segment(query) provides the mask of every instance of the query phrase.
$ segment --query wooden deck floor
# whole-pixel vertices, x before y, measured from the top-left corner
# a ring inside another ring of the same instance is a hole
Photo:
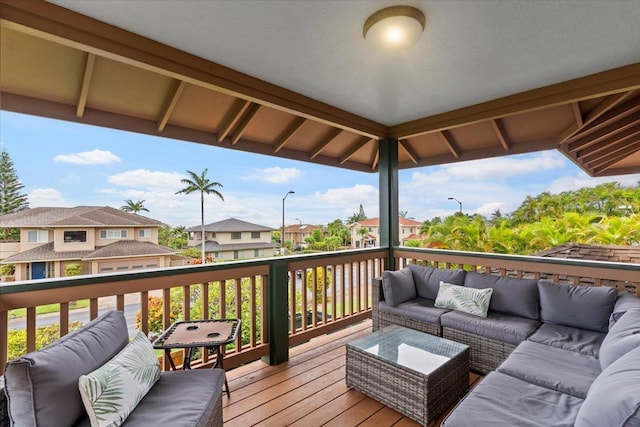
[[[346,386],[345,379],[345,344],[351,340],[371,333],[371,321],[369,320],[332,334],[316,338],[307,343],[291,349],[289,362],[276,366],[271,366],[259,361],[228,371],[227,375],[231,392],[230,400],[223,394],[223,413],[225,427],[271,426],[338,426],[342,427],[357,426],[419,426],[416,422]],[[470,385],[474,385],[480,376],[470,373]],[[441,419],[431,425],[439,426]]]

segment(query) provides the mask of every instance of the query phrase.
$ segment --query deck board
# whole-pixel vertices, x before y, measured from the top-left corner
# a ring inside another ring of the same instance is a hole
[[[271,366],[261,361],[253,362],[227,372],[231,398],[223,394],[223,415],[225,427],[271,426],[338,426],[342,427],[359,426],[377,426],[414,427],[420,424],[345,385],[345,343],[371,333],[371,320],[328,334],[290,349],[290,361],[276,366]],[[470,373],[470,385],[477,383],[479,375]],[[431,426],[438,427],[444,415]]]

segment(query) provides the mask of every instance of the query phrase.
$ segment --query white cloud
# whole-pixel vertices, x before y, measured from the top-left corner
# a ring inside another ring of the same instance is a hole
[[[269,183],[278,184],[292,181],[303,176],[304,175],[303,171],[297,168],[292,168],[270,167],[272,168],[255,169],[243,177],[243,180],[252,181],[260,181]]]
[[[137,169],[124,172],[113,175],[108,178],[108,182],[115,185],[126,187],[159,191],[173,192],[174,193],[182,187],[181,179],[185,178],[185,175],[173,172],[151,171],[144,169]]]
[[[588,176],[585,172],[581,172],[577,175],[573,176],[563,176],[551,182],[549,186],[549,192],[556,194],[566,191],[572,191],[587,187],[592,187],[603,183],[616,181],[625,186],[635,186],[640,180],[640,174],[619,176],[593,178]]]
[[[334,212],[340,212],[347,217],[358,210],[361,203],[368,217],[378,217],[378,189],[370,185],[358,184],[351,187],[344,188],[328,189],[325,193],[316,192],[313,197],[313,205],[314,209],[322,209],[324,206]]]
[[[91,151],[68,154],[62,154],[54,157],[54,162],[59,163],[68,163],[84,165],[106,164],[113,163],[120,163],[121,159],[117,156],[109,151],[96,149]]]
[[[32,191],[28,194],[29,205],[31,208],[40,207],[64,207],[68,205],[61,193],[57,190],[52,188],[47,188],[43,189],[36,189]]]
[[[501,213],[505,213],[504,211],[505,207],[507,207],[506,203],[502,202],[490,202],[484,204],[476,209],[473,213],[488,217],[490,217],[496,210],[500,210]]]

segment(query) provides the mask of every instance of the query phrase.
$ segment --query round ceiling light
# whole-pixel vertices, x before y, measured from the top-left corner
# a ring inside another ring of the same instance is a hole
[[[394,49],[406,49],[416,44],[420,38],[425,28],[426,19],[424,13],[418,9],[410,6],[399,5],[385,8],[378,11],[371,15],[366,21],[363,28],[363,35],[366,40],[370,40],[374,45],[385,50]]]

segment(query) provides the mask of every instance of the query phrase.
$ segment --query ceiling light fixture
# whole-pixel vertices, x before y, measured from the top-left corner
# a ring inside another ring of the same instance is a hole
[[[419,9],[409,6],[399,5],[385,8],[378,11],[371,15],[366,21],[363,28],[363,35],[366,40],[369,40],[376,46],[383,49],[406,49],[416,44],[420,38],[425,28],[426,20],[424,13]]]

